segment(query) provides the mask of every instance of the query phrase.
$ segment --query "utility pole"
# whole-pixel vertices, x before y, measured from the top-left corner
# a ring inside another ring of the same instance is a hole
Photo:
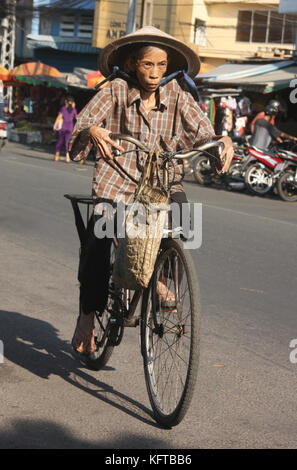
[[[145,26],[152,25],[153,11],[153,0],[142,0],[141,7],[141,11],[140,26],[141,28]]]
[[[1,51],[1,65],[10,70],[14,67],[15,45],[15,41],[16,5],[16,0],[4,0],[4,16],[1,21],[2,38]]]
[[[15,34],[16,12],[16,0],[4,0],[4,13],[3,17],[1,21],[1,40],[2,38],[0,61],[1,65],[8,69],[8,70],[12,70],[14,66],[15,48]],[[12,101],[12,87],[8,87],[6,94],[6,98],[11,111]]]
[[[126,34],[128,34],[134,32],[136,29],[136,22],[137,4],[137,0],[129,0],[128,14],[127,19]]]

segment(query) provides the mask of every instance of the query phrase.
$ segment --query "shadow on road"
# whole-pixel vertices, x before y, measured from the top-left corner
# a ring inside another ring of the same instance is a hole
[[[89,374],[87,369],[81,370],[84,366],[75,360],[71,353],[72,349],[69,343],[59,338],[57,329],[53,327],[50,323],[15,312],[0,310],[0,338],[4,344],[4,362],[0,368],[0,376],[3,382],[15,381],[14,377],[10,378],[11,368],[5,364],[6,359],[27,370],[41,378],[48,379],[51,374],[58,375],[70,384],[96,397],[106,403],[118,409],[140,421],[157,428],[150,409],[140,403]],[[109,366],[104,370],[111,370]],[[0,443],[2,437],[0,433]]]
[[[98,435],[99,439],[97,440],[95,435],[93,441],[81,439],[72,434],[68,428],[49,421],[39,420],[33,421],[22,419],[17,420],[13,420],[9,430],[4,430],[0,431],[0,449],[160,449],[165,448],[165,443],[160,439],[132,434],[126,433],[125,436],[116,439],[105,441],[100,441],[100,424],[98,424]],[[167,441],[166,448],[169,448]]]

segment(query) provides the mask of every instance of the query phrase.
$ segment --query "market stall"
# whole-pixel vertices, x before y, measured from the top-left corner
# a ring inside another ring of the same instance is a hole
[[[284,111],[278,114],[276,124],[283,131],[296,136],[296,105],[290,97],[293,91],[292,82],[295,78],[297,73],[297,64],[293,61],[287,61],[283,60],[275,63],[261,64],[249,63],[251,64],[226,64],[215,69],[210,72],[197,76],[195,81],[201,94],[209,95],[210,91],[221,97],[215,100],[215,109],[219,111],[215,116],[216,123],[224,122],[223,130],[215,127],[218,133],[222,131],[233,137],[243,132],[243,126],[245,121],[244,133],[249,133],[249,125],[255,115],[264,109],[265,105],[272,99],[277,99],[281,104]],[[225,89],[230,90],[230,95],[231,99],[222,100],[222,93]],[[236,108],[234,102],[231,101],[234,97],[236,101]],[[223,117],[221,114],[221,106],[223,109]],[[211,114],[208,108],[209,115],[211,119]]]
[[[9,133],[9,139],[16,142],[29,143],[52,143],[56,141],[56,132],[52,130],[54,122],[60,109],[64,104],[65,97],[68,93],[74,97],[78,112],[83,108],[96,92],[93,86],[101,82],[104,78],[100,72],[86,69],[74,68],[74,73],[68,74],[62,74],[55,68],[39,62],[30,62],[16,67],[11,71],[5,74],[5,87],[9,86],[13,88],[13,112],[8,114],[7,118],[13,128]]]
[[[231,88],[226,88],[216,89],[204,87],[198,87],[200,99],[200,106],[202,110],[208,117],[217,135],[230,135],[234,139],[240,140],[245,134],[247,131],[247,127],[252,111],[252,104],[251,100],[241,89]]]
[[[62,74],[56,69],[40,62],[30,62],[19,66],[10,71],[4,83],[6,87],[13,87],[13,101],[12,105],[13,111],[7,114],[6,118],[13,129],[10,129],[9,135],[9,139],[13,141],[28,143],[36,142],[49,143],[55,140],[55,135],[52,129],[57,111],[62,102],[67,91],[67,85],[64,83]]]

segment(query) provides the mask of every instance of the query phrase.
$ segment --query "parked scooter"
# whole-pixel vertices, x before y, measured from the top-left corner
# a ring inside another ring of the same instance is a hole
[[[293,202],[297,201],[297,158],[294,158],[294,161],[291,161],[289,169],[282,174],[279,178],[277,182],[277,188],[279,196],[285,201],[289,202]]]
[[[244,189],[245,185],[244,180],[244,175],[247,168],[255,158],[250,155],[246,142],[242,146],[234,146],[234,156],[227,174],[220,175],[213,171],[210,162],[207,152],[193,158],[190,164],[192,168],[194,178],[199,184],[204,185],[219,184],[223,185],[228,189]]]
[[[6,125],[7,125],[6,121],[0,120],[0,150],[2,149],[6,142],[7,138],[7,130]]]
[[[283,175],[287,173],[292,176],[297,165],[297,154],[294,153],[288,150],[279,150],[275,149],[274,151],[262,151],[251,146],[249,149],[250,154],[255,160],[249,167],[245,173],[244,178],[247,187],[251,193],[262,196],[270,192],[273,188],[277,186],[278,181]],[[283,186],[281,186],[281,191],[285,197],[289,198],[294,196],[294,193],[288,192],[287,197],[285,194],[285,189],[282,190]],[[288,179],[289,183],[291,183],[290,178]]]

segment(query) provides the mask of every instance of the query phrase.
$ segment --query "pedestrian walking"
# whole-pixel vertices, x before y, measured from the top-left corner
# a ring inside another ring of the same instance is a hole
[[[64,145],[65,145],[66,157],[66,162],[69,163],[70,159],[68,149],[70,138],[72,134],[77,113],[75,106],[74,98],[71,96],[67,96],[65,99],[65,104],[60,110],[54,124],[53,129],[58,132],[58,137],[56,145],[56,152],[54,157],[54,161],[59,161],[60,154]]]

